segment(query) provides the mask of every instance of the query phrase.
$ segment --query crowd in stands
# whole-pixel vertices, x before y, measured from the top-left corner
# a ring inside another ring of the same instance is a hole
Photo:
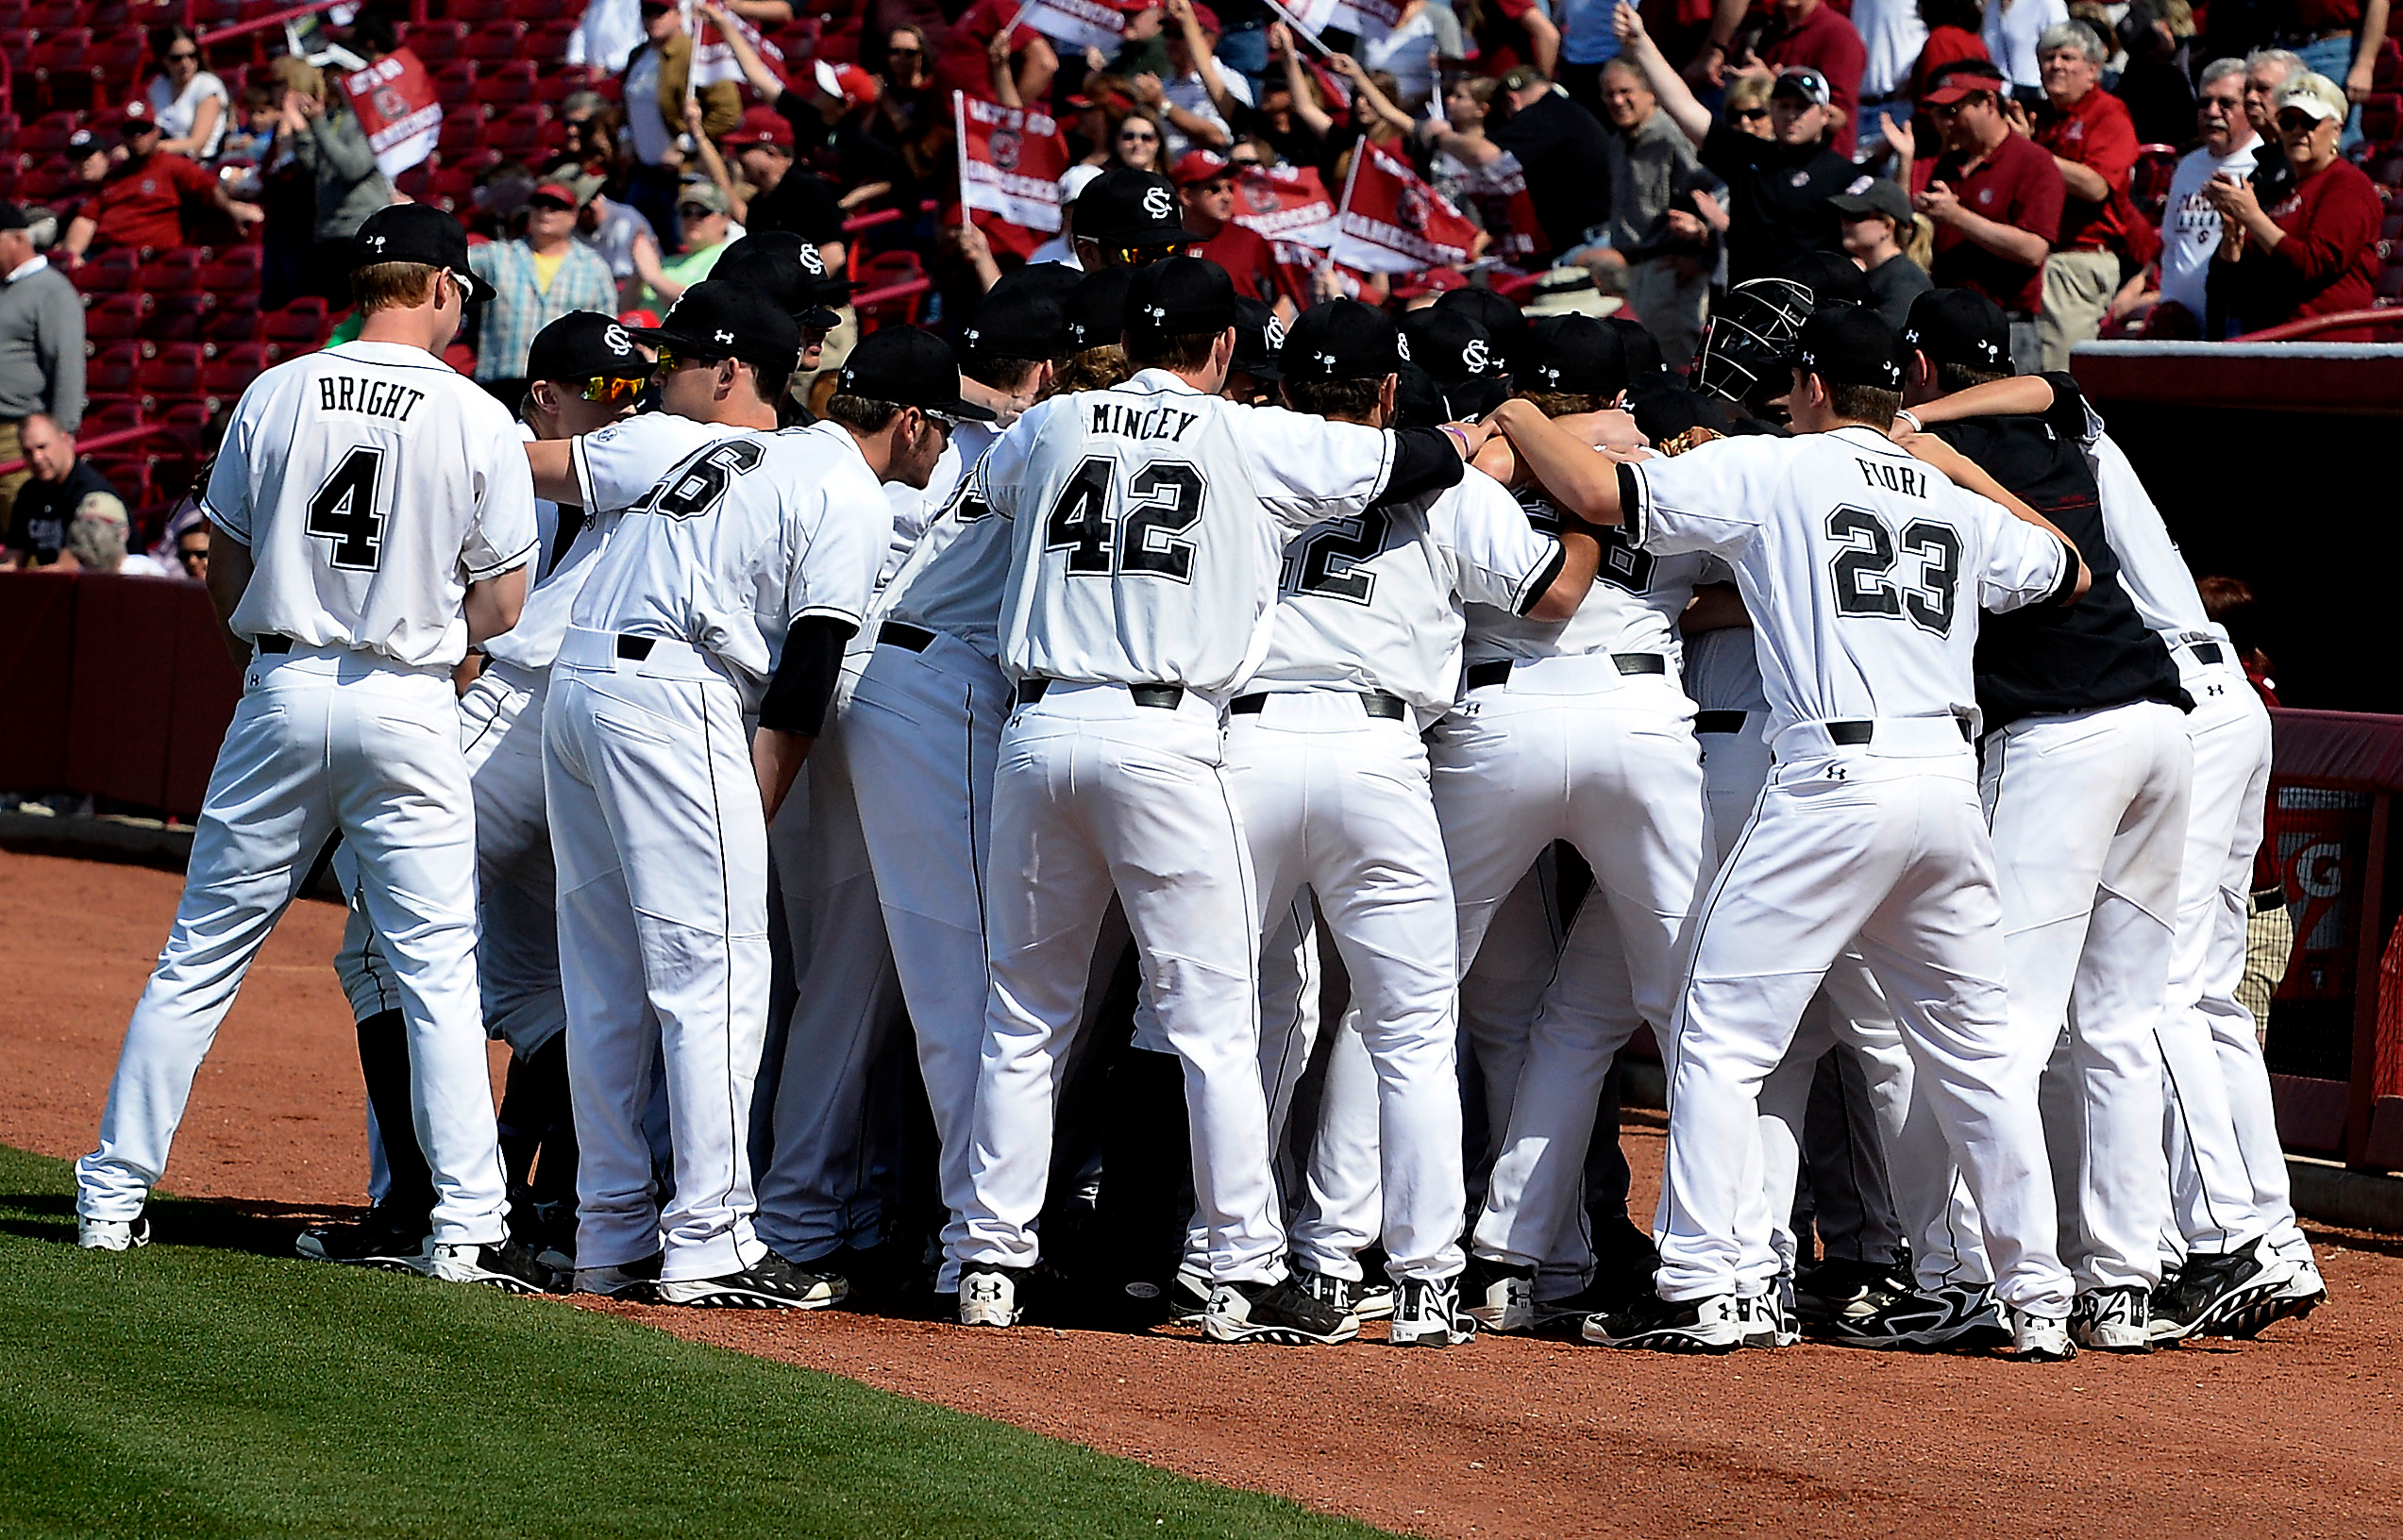
[[[1673,369],[1690,359],[1715,294],[1749,279],[1847,260],[1890,318],[1931,283],[1987,294],[2008,312],[2020,368],[2060,368],[2078,343],[2104,334],[2217,341],[2403,299],[2403,55],[2386,37],[2386,0],[1371,0],[1333,13],[1368,29],[1310,31],[1281,0],[1119,0],[1115,48],[1061,41],[1040,29],[1057,0],[840,0],[832,14],[799,13],[788,0],[594,0],[580,17],[546,0],[419,0],[369,6],[344,27],[244,26],[286,7],[0,0],[0,523],[12,566],[67,551],[57,497],[30,521],[13,507],[25,484],[59,483],[31,446],[61,435],[71,462],[133,519],[170,572],[192,519],[168,520],[218,421],[251,374],[341,334],[347,243],[378,208],[403,197],[455,211],[477,242],[476,268],[496,290],[453,360],[514,405],[529,340],[549,320],[580,309],[660,314],[746,232],[790,230],[861,302],[843,310],[820,368],[831,372],[863,329],[898,321],[943,327],[1004,273],[1031,259],[1078,264],[1075,201],[1103,167],[1132,167],[1168,177],[1190,243],[1285,316],[1340,293],[1401,308],[1469,284],[1597,313],[1619,311],[1650,328]],[[1254,181],[1294,167],[1338,201],[1365,143],[1476,230],[1463,261],[1414,272],[1362,272],[1262,230]],[[1066,144],[1058,230],[963,211],[954,95],[1049,115]],[[427,68],[444,110],[431,155],[385,171],[344,78],[406,51]],[[2314,341],[2391,338],[2377,317],[2310,332]],[[105,456],[74,460],[74,438],[110,437]]]

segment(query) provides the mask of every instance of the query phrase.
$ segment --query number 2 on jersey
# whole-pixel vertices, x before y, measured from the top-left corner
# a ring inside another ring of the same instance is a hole
[[[378,567],[385,517],[375,506],[383,453],[378,447],[360,446],[350,450],[310,499],[306,527],[310,534],[332,540],[329,562],[338,569],[373,572]]]
[[[1159,461],[1145,466],[1131,478],[1126,494],[1133,503],[1119,519],[1112,516],[1114,461],[1099,457],[1084,460],[1065,484],[1045,524],[1046,549],[1065,551],[1068,574],[1107,577],[1119,573],[1153,575],[1189,583],[1195,548],[1191,541],[1177,538],[1200,521],[1206,484],[1196,467],[1181,461]]]
[[[1827,517],[1828,533],[1840,547],[1831,566],[1837,611],[1844,615],[1895,617],[1907,615],[1915,625],[1939,636],[1948,636],[1955,616],[1961,551],[1959,534],[1946,524],[1916,520],[1902,530],[1899,545],[1892,530],[1875,512],[1849,505],[1836,510]],[[1900,549],[1922,557],[1920,583],[1907,589],[1897,588],[1891,576]]]

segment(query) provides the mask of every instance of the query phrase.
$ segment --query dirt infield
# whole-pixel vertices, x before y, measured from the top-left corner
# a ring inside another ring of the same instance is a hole
[[[1145,1337],[1037,1329],[990,1334],[843,1313],[778,1316],[610,1307],[674,1333],[828,1371],[1212,1480],[1275,1492],[1398,1530],[1445,1536],[1781,1533],[1850,1536],[2072,1535],[2097,1540],[2175,1533],[2388,1535],[2403,1531],[2402,1240],[2318,1230],[2334,1306],[2251,1345],[2190,1348],[2126,1361],[2092,1354],[2052,1368],[1806,1348],[1699,1362],[1499,1338],[1441,1353],[1401,1353],[1370,1344],[1329,1349],[1224,1348],[1172,1332]],[[347,1013],[328,964],[340,932],[339,910],[297,904],[254,971],[196,1087],[167,1185],[259,1213],[302,1215],[355,1203],[363,1181],[362,1111]],[[89,1148],[124,1023],[172,914],[179,879],[157,871],[0,852],[0,961],[10,982],[0,1013],[0,1142],[64,1157]],[[1647,1183],[1659,1165],[1659,1130],[1636,1124],[1627,1143]]]

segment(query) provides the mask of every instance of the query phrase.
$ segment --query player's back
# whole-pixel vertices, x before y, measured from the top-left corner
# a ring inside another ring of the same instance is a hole
[[[242,635],[284,635],[304,645],[366,648],[415,666],[455,665],[467,645],[461,604],[467,583],[506,570],[528,553],[532,483],[514,422],[495,398],[421,348],[355,341],[277,365],[254,381],[236,407],[203,501],[212,523],[250,549],[255,571],[231,623]],[[486,539],[485,512],[504,503],[526,515],[506,520],[505,550]]]
[[[1630,468],[1638,494],[1627,514],[1630,532],[1650,551],[1716,550],[1729,562],[1751,615],[1774,732],[1797,722],[1941,716],[1974,722],[1973,665],[1980,609],[2008,610],[2066,592],[2077,570],[2055,537],[1965,491],[1870,427],[1854,426],[1789,439],[1734,438]]]
[[[963,423],[956,427],[945,458],[958,451],[966,468],[958,474],[942,509],[933,517],[882,593],[883,617],[953,636],[992,659],[999,655],[999,618],[1009,567],[1008,521],[996,517],[973,490],[973,469],[1002,433],[983,424]]]
[[[1493,661],[1530,661],[1544,658],[1605,653],[1659,655],[1674,673],[1682,646],[1677,623],[1703,568],[1700,557],[1660,556],[1636,548],[1619,531],[1606,529],[1601,534],[1602,553],[1594,582],[1575,613],[1563,621],[1538,620],[1503,608],[1474,603],[1468,608],[1466,655],[1470,664]],[[1517,501],[1533,527],[1556,538],[1563,525],[1558,510],[1539,488],[1520,491]]]

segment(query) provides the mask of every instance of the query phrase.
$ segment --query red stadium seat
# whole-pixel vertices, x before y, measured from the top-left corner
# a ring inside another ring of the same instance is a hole
[[[221,295],[243,293],[257,293],[261,284],[262,252],[256,245],[227,248],[201,268],[199,278],[200,287]]]
[[[153,296],[154,308],[143,325],[141,334],[143,339],[162,343],[197,342],[202,318],[214,310],[215,295],[197,292]]]
[[[67,150],[69,137],[83,125],[84,114],[72,111],[50,111],[36,119],[25,127],[15,145],[17,149],[37,156],[61,155]],[[12,58],[22,58],[23,54],[12,54]]]
[[[235,396],[267,366],[261,344],[251,343],[227,346],[203,364],[199,380],[199,387],[211,395]]]
[[[140,268],[136,276],[136,287],[154,294],[184,293],[202,289],[202,248],[182,247],[160,253]]]
[[[96,351],[86,365],[86,388],[94,395],[124,395],[133,392],[135,373],[143,361],[139,344],[127,342],[110,343]]]
[[[512,19],[486,22],[477,26],[467,37],[462,48],[462,54],[483,64],[506,63],[517,58],[527,31],[527,24]]]
[[[136,293],[119,293],[94,296],[88,307],[85,319],[88,340],[99,342],[130,340],[138,336],[143,323],[157,303],[146,295]]]
[[[453,21],[439,21],[409,25],[404,36],[405,44],[430,67],[460,56],[467,32],[465,25]]]
[[[294,300],[281,310],[265,313],[262,319],[262,336],[266,342],[305,350],[317,346],[329,330],[325,301],[319,298],[311,297]]]
[[[129,455],[119,452],[105,452],[90,457],[94,468],[115,490],[130,511],[153,501],[152,471],[156,458],[148,455]]]
[[[2381,146],[2391,145],[2403,136],[2403,95],[2389,93],[2370,95],[2361,106],[2362,135],[2367,143]]]
[[[46,33],[97,25],[95,18],[87,13],[90,8],[73,0],[37,0],[25,9],[25,25]]]
[[[490,69],[477,82],[472,94],[474,99],[498,110],[504,110],[535,101],[538,72],[534,64],[521,59]]]
[[[556,66],[566,58],[568,42],[576,25],[573,19],[561,19],[553,9],[550,20],[537,22],[530,25],[522,46],[521,57],[543,66]]]
[[[72,279],[78,290],[89,294],[115,293],[137,290],[140,266],[138,254],[130,249],[112,248],[88,259],[74,271]]]
[[[490,21],[510,19],[514,13],[511,0],[448,0],[444,9],[450,19],[473,25]]]
[[[543,143],[547,109],[538,103],[511,109],[487,124],[484,138],[485,146],[513,159],[528,159]]]
[[[27,203],[49,203],[64,199],[75,192],[78,183],[76,168],[62,156],[52,156],[19,173],[19,198]]]
[[[208,399],[195,397],[168,403],[157,415],[157,420],[176,431],[176,442],[186,456],[196,454],[201,450],[215,408]]]
[[[445,111],[438,137],[437,149],[447,163],[471,153],[482,145],[485,130],[485,109],[479,104],[470,103]]]
[[[197,334],[204,345],[226,346],[256,343],[260,335],[261,321],[258,293],[216,295],[217,307],[202,316]]]
[[[195,343],[171,343],[160,345],[153,356],[143,360],[135,370],[133,389],[139,393],[156,396],[175,396],[187,394],[196,388],[203,362],[202,348]]]
[[[149,60],[148,42],[140,32],[115,31],[101,34],[83,57],[82,66],[92,74],[97,94],[104,99],[131,96],[140,83],[138,77]]]
[[[479,83],[479,66],[473,60],[453,59],[435,68],[432,75],[438,97],[446,110],[474,99]]]
[[[104,407],[88,410],[77,434],[81,438],[92,438],[143,425],[143,420],[136,398],[119,397]]]

